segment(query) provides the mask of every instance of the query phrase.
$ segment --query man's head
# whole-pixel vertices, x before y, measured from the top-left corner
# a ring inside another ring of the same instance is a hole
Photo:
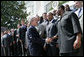
[[[6,31],[9,33],[12,31],[8,30]]]
[[[11,32],[14,32],[14,29],[11,29]]]
[[[75,1],[75,4],[76,8],[79,8],[83,6],[83,1]]]
[[[60,5],[57,12],[58,16],[61,15],[62,17],[63,12],[64,14],[65,8],[62,4],[61,7]]]
[[[26,24],[25,23],[24,19],[22,19],[21,22],[22,25]]]
[[[37,14],[35,18],[37,19],[38,22],[40,19],[40,18]]]
[[[43,15],[42,13],[43,19],[47,19],[47,13],[43,13]]]
[[[52,14],[51,12],[47,14],[47,18],[49,21],[53,19],[53,12]]]
[[[21,26],[21,24],[17,24],[17,28],[20,28]]]
[[[4,34],[7,34],[9,32],[6,30],[5,29]]]
[[[53,13],[54,17],[56,15],[57,11],[58,10],[54,10]]]
[[[30,25],[37,26],[38,24],[37,18],[36,17],[32,17],[30,20]]]
[[[70,10],[70,8],[68,4],[66,6],[65,4],[65,9],[66,11]]]

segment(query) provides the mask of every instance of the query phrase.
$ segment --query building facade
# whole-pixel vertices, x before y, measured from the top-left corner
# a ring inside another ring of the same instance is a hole
[[[29,16],[26,18],[29,19],[29,17],[37,15],[42,16],[42,13],[46,12],[47,13],[54,9],[56,9],[58,5],[58,1],[25,1],[25,4],[27,5],[25,5],[27,9],[26,10]]]
[[[25,1],[25,4],[27,5],[25,5],[27,9],[26,10],[28,14],[27,20],[28,18],[29,20],[29,17],[37,15],[42,16],[42,13],[47,12],[45,13],[51,12],[56,9],[58,8],[59,1]],[[66,4],[70,5],[70,7],[74,8],[72,6],[74,5],[74,1],[69,1],[65,3],[62,5],[66,5]]]

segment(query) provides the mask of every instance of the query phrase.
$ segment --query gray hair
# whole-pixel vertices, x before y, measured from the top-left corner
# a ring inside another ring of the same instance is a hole
[[[36,17],[32,17],[28,20],[29,24],[30,26],[31,24],[31,23],[35,18]]]

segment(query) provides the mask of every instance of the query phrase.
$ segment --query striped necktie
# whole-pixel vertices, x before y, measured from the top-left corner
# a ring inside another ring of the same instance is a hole
[[[80,13],[82,9],[80,8],[79,12],[78,13],[78,17],[80,17]]]

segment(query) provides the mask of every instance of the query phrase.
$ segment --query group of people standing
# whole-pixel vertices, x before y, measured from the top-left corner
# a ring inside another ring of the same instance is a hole
[[[17,29],[15,29],[7,30],[1,33],[1,51],[2,49],[1,55],[4,56],[2,55],[7,56],[24,56],[25,52],[24,51],[26,50],[25,45],[25,32],[27,31],[27,27],[24,23],[24,20],[23,20],[20,22],[22,23],[17,25]]]
[[[83,19],[81,15],[80,16],[79,18],[74,12],[75,12],[77,11],[70,10],[69,6],[68,5],[64,6],[62,5],[60,6],[59,6],[57,11],[53,11],[53,13],[49,12],[50,13],[43,13],[41,19],[39,16],[31,17],[28,21],[26,26],[23,18],[21,21],[21,24],[18,24],[18,29],[16,30],[12,29],[10,33],[10,31],[4,31],[4,35],[2,32],[1,43],[1,50],[3,51],[2,53],[2,57],[3,55],[8,56],[6,55],[11,56],[11,55],[14,56],[72,56],[81,55],[79,54],[80,52],[83,56],[83,50],[80,49],[82,49],[81,46],[83,46],[83,42],[82,44],[83,38],[81,42],[82,35],[83,37],[83,31],[82,27],[83,27],[80,22],[80,18]],[[84,2],[79,1],[75,1],[76,5],[80,7],[77,10],[82,7],[82,4]],[[80,4],[81,6],[79,6]]]

